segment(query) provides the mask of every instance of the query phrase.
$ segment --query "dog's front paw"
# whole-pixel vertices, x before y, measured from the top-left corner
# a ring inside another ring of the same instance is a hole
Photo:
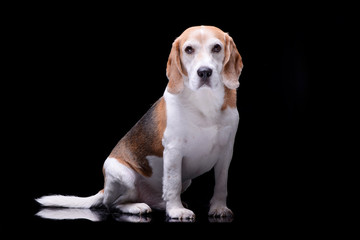
[[[212,205],[210,208],[209,212],[209,216],[216,217],[233,217],[234,214],[233,213],[230,209],[225,206],[221,205]]]
[[[167,209],[167,214],[169,218],[174,219],[184,220],[188,219],[191,220],[195,219],[195,215],[191,210],[184,208],[172,208],[168,210]]]

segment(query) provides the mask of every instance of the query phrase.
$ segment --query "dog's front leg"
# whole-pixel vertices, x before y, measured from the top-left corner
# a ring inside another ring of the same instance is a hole
[[[228,208],[226,203],[227,195],[227,189],[228,171],[232,156],[232,143],[221,160],[217,162],[214,168],[215,172],[215,182],[214,193],[212,198],[210,202],[210,206],[209,215],[216,217],[228,217],[233,216],[232,211]]]
[[[163,153],[164,161],[163,189],[163,197],[166,203],[166,211],[167,215],[171,218],[178,219],[194,219],[195,215],[192,211],[185,208],[182,203],[180,194],[182,189],[182,159],[183,157],[179,150],[171,148],[171,149],[165,147],[164,154]]]

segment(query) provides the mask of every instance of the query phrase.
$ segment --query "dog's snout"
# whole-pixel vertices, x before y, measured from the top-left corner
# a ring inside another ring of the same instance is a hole
[[[200,67],[197,72],[198,76],[202,79],[205,80],[209,78],[212,74],[212,69],[211,69],[207,67]]]

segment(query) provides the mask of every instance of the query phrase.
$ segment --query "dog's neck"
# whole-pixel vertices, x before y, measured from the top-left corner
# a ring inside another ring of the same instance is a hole
[[[212,88],[205,86],[194,91],[186,87],[184,89],[181,93],[177,96],[180,103],[187,109],[200,113],[201,116],[209,120],[215,120],[221,113],[221,108],[224,102],[224,87],[220,86]]]

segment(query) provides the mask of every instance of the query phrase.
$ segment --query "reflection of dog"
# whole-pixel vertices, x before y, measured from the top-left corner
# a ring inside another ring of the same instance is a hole
[[[69,208],[46,208],[41,210],[36,214],[36,216],[47,219],[60,220],[67,220],[86,219],[94,222],[103,221],[106,219],[108,214],[96,208],[97,212],[91,209]]]
[[[61,220],[73,220],[84,219],[89,220],[95,222],[104,221],[109,218],[109,213],[102,209],[95,209],[73,208],[46,208],[39,211],[36,216],[46,219]],[[112,218],[117,221],[122,222],[150,222],[152,218],[147,215],[133,215],[116,213],[111,214]]]
[[[209,215],[220,216],[228,216],[233,214],[226,205],[228,168],[232,157],[233,148],[239,117],[236,105],[236,88],[240,85],[238,80],[243,66],[241,57],[231,37],[217,28],[208,26],[201,26],[187,29],[174,41],[168,61],[166,71],[169,82],[163,95],[125,136],[118,143],[105,161],[103,169],[105,180],[104,189],[93,196],[84,198],[58,195],[45,196],[36,200],[44,206],[52,206],[78,208],[88,208],[103,205],[109,208],[116,208],[125,213],[140,214],[150,212],[152,207],[158,209],[166,209],[168,217],[177,219],[194,218],[194,213],[183,206],[180,195],[190,184],[192,179],[208,171],[214,167],[215,171],[215,185],[214,194],[211,200]]]

